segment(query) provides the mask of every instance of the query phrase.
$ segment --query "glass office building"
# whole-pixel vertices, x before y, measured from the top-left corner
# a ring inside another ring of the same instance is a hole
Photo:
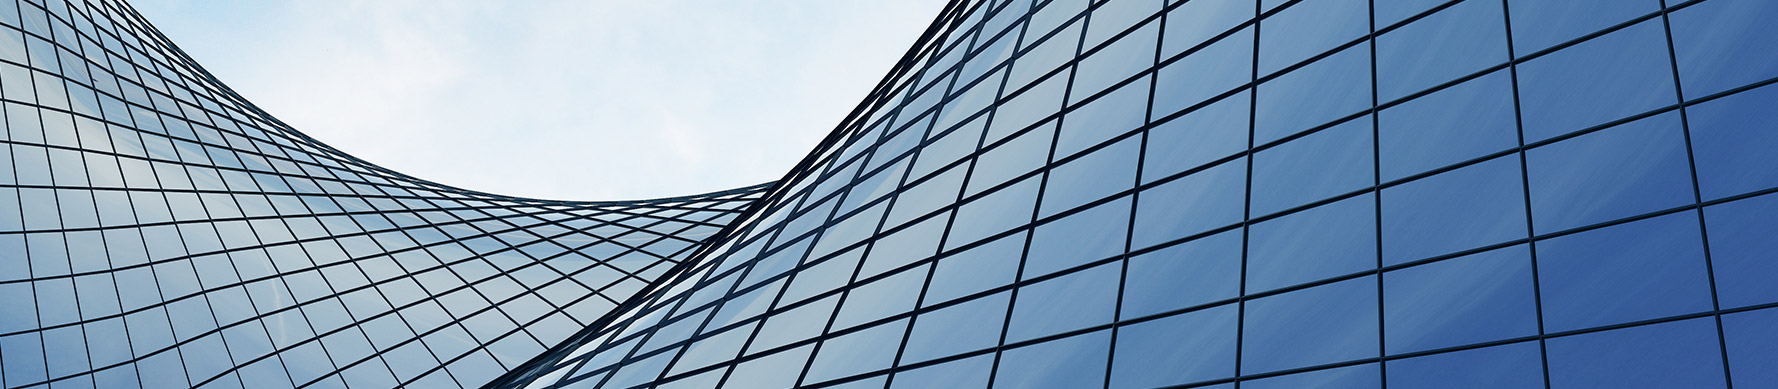
[[[0,1],[0,113],[4,118],[0,165],[0,381],[5,388],[242,387],[473,387],[490,381],[582,330],[685,261],[700,244],[739,216],[768,186],[657,200],[609,202],[543,201],[470,192],[401,175],[340,153],[282,124],[217,82],[120,2]]]
[[[7,128],[0,185],[0,378],[6,387],[454,387],[601,388],[950,387],[1766,387],[1778,381],[1778,185],[1778,2],[1759,0],[954,0],[846,120],[778,183],[681,198],[623,202],[549,202],[469,192],[401,175],[336,152],[270,117],[212,78],[125,5],[114,1],[0,0],[0,92]]]

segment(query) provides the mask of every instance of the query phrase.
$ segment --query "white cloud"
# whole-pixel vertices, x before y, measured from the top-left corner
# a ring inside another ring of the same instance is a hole
[[[515,1],[359,0],[202,3],[179,0],[138,0],[136,7],[211,72],[272,114],[332,146],[392,169],[453,186],[495,193],[544,198],[601,200],[672,196],[742,186],[777,179],[843,118],[899,57],[942,6],[942,0],[872,2],[793,0]]]

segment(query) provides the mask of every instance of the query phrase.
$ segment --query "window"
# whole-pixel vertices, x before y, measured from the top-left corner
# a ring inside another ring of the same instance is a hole
[[[1546,342],[1550,387],[1584,387],[1589,386],[1612,387],[1725,387],[1722,354],[1714,320],[1709,317],[1676,322],[1664,323],[1551,339]]]

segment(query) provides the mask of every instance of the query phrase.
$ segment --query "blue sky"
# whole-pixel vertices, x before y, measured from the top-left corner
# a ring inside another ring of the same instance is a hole
[[[382,166],[447,185],[500,194],[564,200],[611,200],[663,197],[731,188],[778,179],[847,114],[900,56],[943,5],[943,0],[847,1],[821,0],[472,1],[416,0],[233,1],[139,0],[131,2],[157,27],[224,82],[280,119],[335,147]]]

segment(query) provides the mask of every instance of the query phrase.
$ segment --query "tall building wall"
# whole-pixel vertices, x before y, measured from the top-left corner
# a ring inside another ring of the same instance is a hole
[[[1660,1],[1012,0],[956,2],[870,99],[707,255],[495,385],[532,388],[1025,387],[1688,387],[1763,387],[1777,383],[1778,327],[1778,152],[1778,53],[1778,3],[1755,0]]]
[[[243,100],[191,61],[122,2],[0,1],[0,193],[0,388],[339,387],[474,387],[482,385],[585,328],[676,266],[759,197],[767,185],[677,198],[606,202],[545,201],[472,192],[411,178],[353,158],[310,139]]]
[[[1778,85],[1778,3],[1758,0],[1183,0],[955,0],[857,109],[779,183],[669,199],[593,203],[523,199],[451,188],[382,169],[311,140],[228,90],[122,3],[113,1],[0,0],[0,115],[6,120],[0,168],[0,387],[793,387],[1673,387],[1766,386],[1778,381],[1778,260]]]

